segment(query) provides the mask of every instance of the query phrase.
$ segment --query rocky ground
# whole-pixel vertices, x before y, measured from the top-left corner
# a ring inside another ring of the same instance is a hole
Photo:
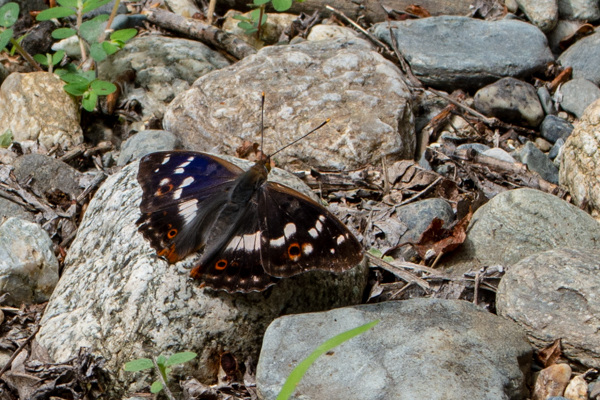
[[[99,78],[119,84],[117,95],[102,99],[93,113],[81,109],[80,99],[64,93],[62,80],[48,71],[37,71],[21,57],[5,51],[0,54],[0,399],[44,399],[147,398],[154,374],[123,371],[124,364],[133,359],[193,350],[199,357],[174,368],[169,386],[177,399],[274,399],[294,367],[329,337],[378,319],[377,326],[318,358],[297,388],[294,399],[463,399],[571,399],[600,399],[599,299],[600,277],[600,154],[600,48],[594,22],[600,20],[598,1],[423,1],[420,7],[399,1],[381,4],[341,2],[332,10],[317,2],[294,3],[290,14],[270,13],[260,41],[240,30],[232,16],[246,10],[243,3],[217,7],[213,28],[207,24],[205,10],[188,1],[121,3],[112,28],[137,27],[138,35],[96,67]],[[155,151],[185,149],[248,159],[231,161],[247,167],[256,159],[259,142],[266,154],[275,152],[329,118],[324,127],[273,157],[277,165],[268,177],[325,203],[355,234],[367,253],[364,263],[339,274],[316,271],[284,279],[262,293],[229,293],[202,287],[188,277],[197,255],[169,265],[137,230],[142,192],[136,177],[141,156]],[[55,23],[37,23],[31,16],[48,5],[24,1],[16,28],[18,35],[29,32],[20,45],[32,55],[65,49],[67,59],[80,60],[79,46],[49,38]],[[260,104],[265,92],[263,142]]]

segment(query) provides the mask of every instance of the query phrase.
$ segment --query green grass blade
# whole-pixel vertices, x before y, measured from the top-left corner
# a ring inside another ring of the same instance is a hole
[[[326,341],[318,347],[306,358],[297,365],[287,378],[278,395],[276,400],[287,400],[293,393],[296,387],[310,366],[315,362],[318,357],[344,342],[356,336],[365,332],[380,322],[376,320],[342,333]]]

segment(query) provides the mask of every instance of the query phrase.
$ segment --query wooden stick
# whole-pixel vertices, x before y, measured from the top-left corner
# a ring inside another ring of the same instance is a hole
[[[148,20],[162,27],[182,34],[188,37],[208,43],[222,50],[227,52],[239,60],[256,53],[255,49],[239,38],[213,26],[205,24],[197,20],[186,18],[170,12],[158,9],[154,9],[146,12]]]

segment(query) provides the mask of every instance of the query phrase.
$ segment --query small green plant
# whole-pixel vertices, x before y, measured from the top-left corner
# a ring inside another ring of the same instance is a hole
[[[267,4],[271,3],[274,9],[279,12],[284,12],[291,8],[293,0],[254,0],[251,6],[256,8],[251,12],[249,17],[241,15],[234,16],[233,18],[239,20],[238,27],[243,30],[245,34],[250,35],[255,33],[260,40],[260,33],[261,27],[267,22],[267,17],[265,13]],[[298,2],[302,2],[305,0],[295,0]]]
[[[365,324],[358,327],[344,332],[326,341],[319,346],[307,357],[298,364],[290,374],[284,383],[276,399],[277,400],[288,400],[290,397],[310,366],[315,362],[318,357],[344,342],[367,331],[379,323],[379,319]]]
[[[10,146],[13,140],[13,136],[11,131],[7,130],[2,134],[0,134],[0,147],[2,148],[6,148]]]
[[[17,21],[19,13],[19,5],[15,3],[8,3],[0,7],[0,27],[4,28],[0,34],[0,51],[4,50],[5,48],[12,38],[14,33],[13,29],[9,28]]]
[[[55,71],[66,84],[63,90],[72,95],[81,98],[82,106],[86,111],[94,111],[99,96],[103,96],[116,92],[116,86],[110,82],[97,79],[96,71],[92,69],[96,62],[102,61],[124,47],[125,43],[137,34],[137,29],[125,29],[112,32],[108,40],[106,40],[103,28],[105,23],[110,24],[119,5],[119,0],[116,1],[111,15],[102,14],[83,22],[85,14],[98,8],[110,2],[110,0],[57,0],[59,6],[47,9],[38,14],[37,20],[42,21],[72,16],[76,16],[76,24],[74,28],[67,27],[55,29],[52,33],[52,37],[58,40],[66,39],[73,36],[77,37],[81,54],[81,63],[79,67],[71,63]],[[35,60],[52,71],[54,66],[61,62],[64,56],[64,51],[58,51],[53,54],[38,54],[34,56]],[[86,63],[89,55],[94,62]]]
[[[127,362],[124,366],[124,370],[130,372],[135,372],[155,368],[160,376],[160,378],[153,382],[151,386],[151,393],[157,393],[164,389],[169,393],[168,389],[165,385],[168,381],[168,376],[172,370],[170,367],[187,362],[195,358],[197,354],[193,352],[181,352],[171,355],[168,359],[163,355],[161,355],[154,360],[146,358],[142,358]]]

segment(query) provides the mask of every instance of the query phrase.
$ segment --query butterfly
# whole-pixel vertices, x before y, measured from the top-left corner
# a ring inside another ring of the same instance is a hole
[[[142,215],[138,220],[139,230],[161,257],[173,263],[203,248],[201,260],[191,271],[191,276],[206,286],[231,292],[262,291],[281,279],[312,270],[340,272],[356,266],[363,258],[362,246],[346,226],[324,207],[308,197],[286,186],[266,180],[271,168],[270,157],[262,158],[246,171],[219,157],[204,153],[185,151],[168,151],[148,154],[141,159],[137,178],[144,192],[140,206]]]

